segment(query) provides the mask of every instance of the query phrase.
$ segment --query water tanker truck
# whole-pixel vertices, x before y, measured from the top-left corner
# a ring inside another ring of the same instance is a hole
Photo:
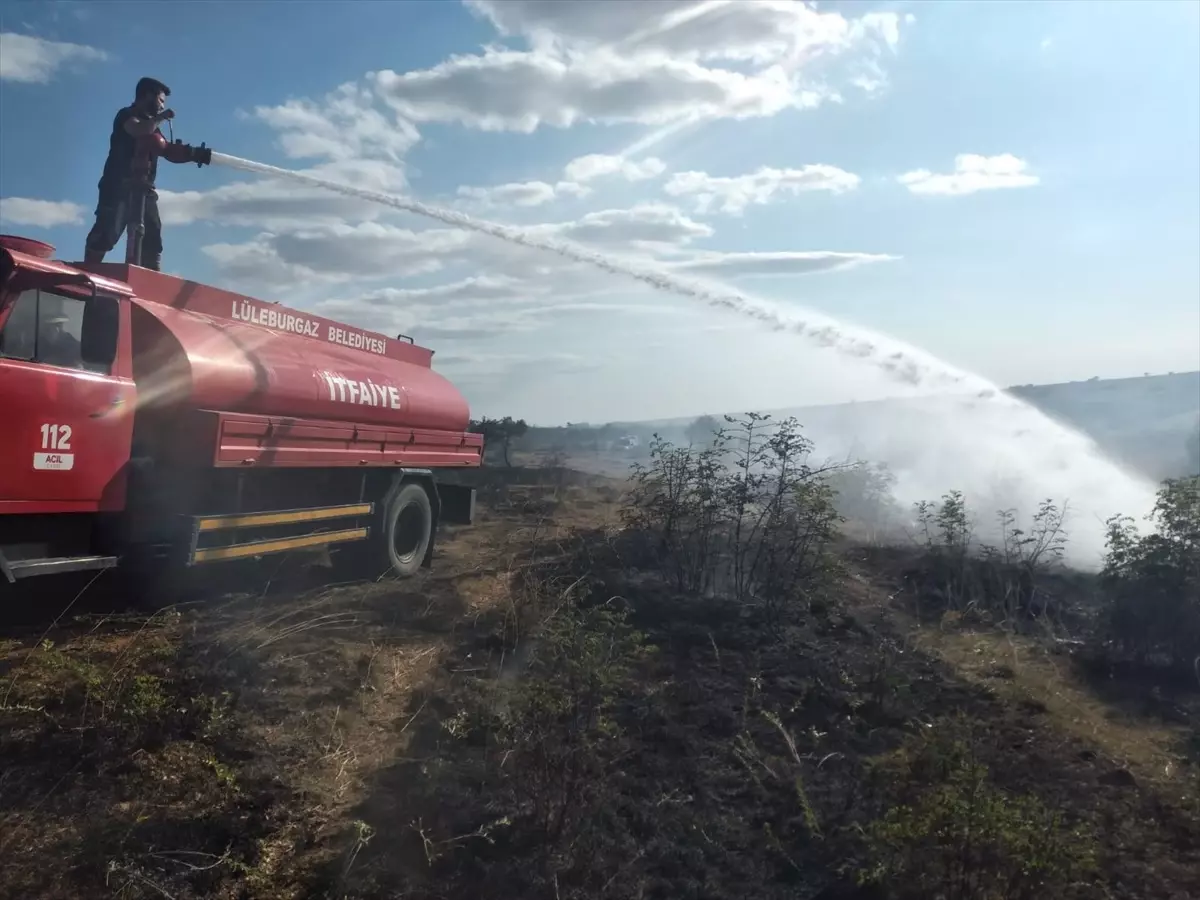
[[[464,396],[432,369],[433,352],[402,336],[394,338],[134,265],[132,246],[124,263],[64,263],[53,259],[54,247],[26,238],[0,235],[0,587],[35,576],[149,563],[187,567],[327,546],[335,565],[353,576],[411,575],[430,562],[439,525],[472,523],[474,489],[441,480],[438,473],[481,465],[483,438],[467,432],[469,412]]]

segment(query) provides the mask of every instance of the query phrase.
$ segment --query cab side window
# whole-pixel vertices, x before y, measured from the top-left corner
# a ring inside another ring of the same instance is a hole
[[[84,323],[85,301],[52,292],[34,289],[23,292],[14,303],[0,333],[0,356],[77,370],[95,368],[84,365],[80,341]]]
[[[14,302],[0,332],[0,357],[4,357],[32,361],[36,355],[38,291],[24,291]]]

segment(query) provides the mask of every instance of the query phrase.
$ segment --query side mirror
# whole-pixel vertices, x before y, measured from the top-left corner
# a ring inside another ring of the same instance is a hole
[[[80,351],[83,364],[88,370],[109,373],[116,358],[120,323],[120,303],[114,296],[96,295],[86,301],[80,335]]]

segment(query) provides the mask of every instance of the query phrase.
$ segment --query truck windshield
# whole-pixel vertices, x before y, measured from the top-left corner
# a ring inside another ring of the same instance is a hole
[[[63,368],[93,371],[107,367],[84,362],[81,346],[84,326],[86,304],[93,301],[114,302],[113,298],[96,297],[86,300],[48,289],[32,288],[21,292],[11,305],[0,329],[0,357],[23,360]]]

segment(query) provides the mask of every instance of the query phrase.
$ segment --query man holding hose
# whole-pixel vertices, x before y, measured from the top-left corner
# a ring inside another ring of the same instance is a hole
[[[161,123],[174,118],[173,111],[164,107],[171,90],[160,81],[149,77],[138,80],[133,104],[120,110],[113,120],[109,152],[98,187],[99,193],[95,224],[86,238],[85,263],[99,263],[116,244],[127,227],[130,210],[130,181],[138,138],[158,132]],[[154,186],[157,167],[157,157],[151,157],[145,202],[144,223],[145,228],[140,264],[146,268],[158,270],[161,264],[162,246],[161,223]]]

